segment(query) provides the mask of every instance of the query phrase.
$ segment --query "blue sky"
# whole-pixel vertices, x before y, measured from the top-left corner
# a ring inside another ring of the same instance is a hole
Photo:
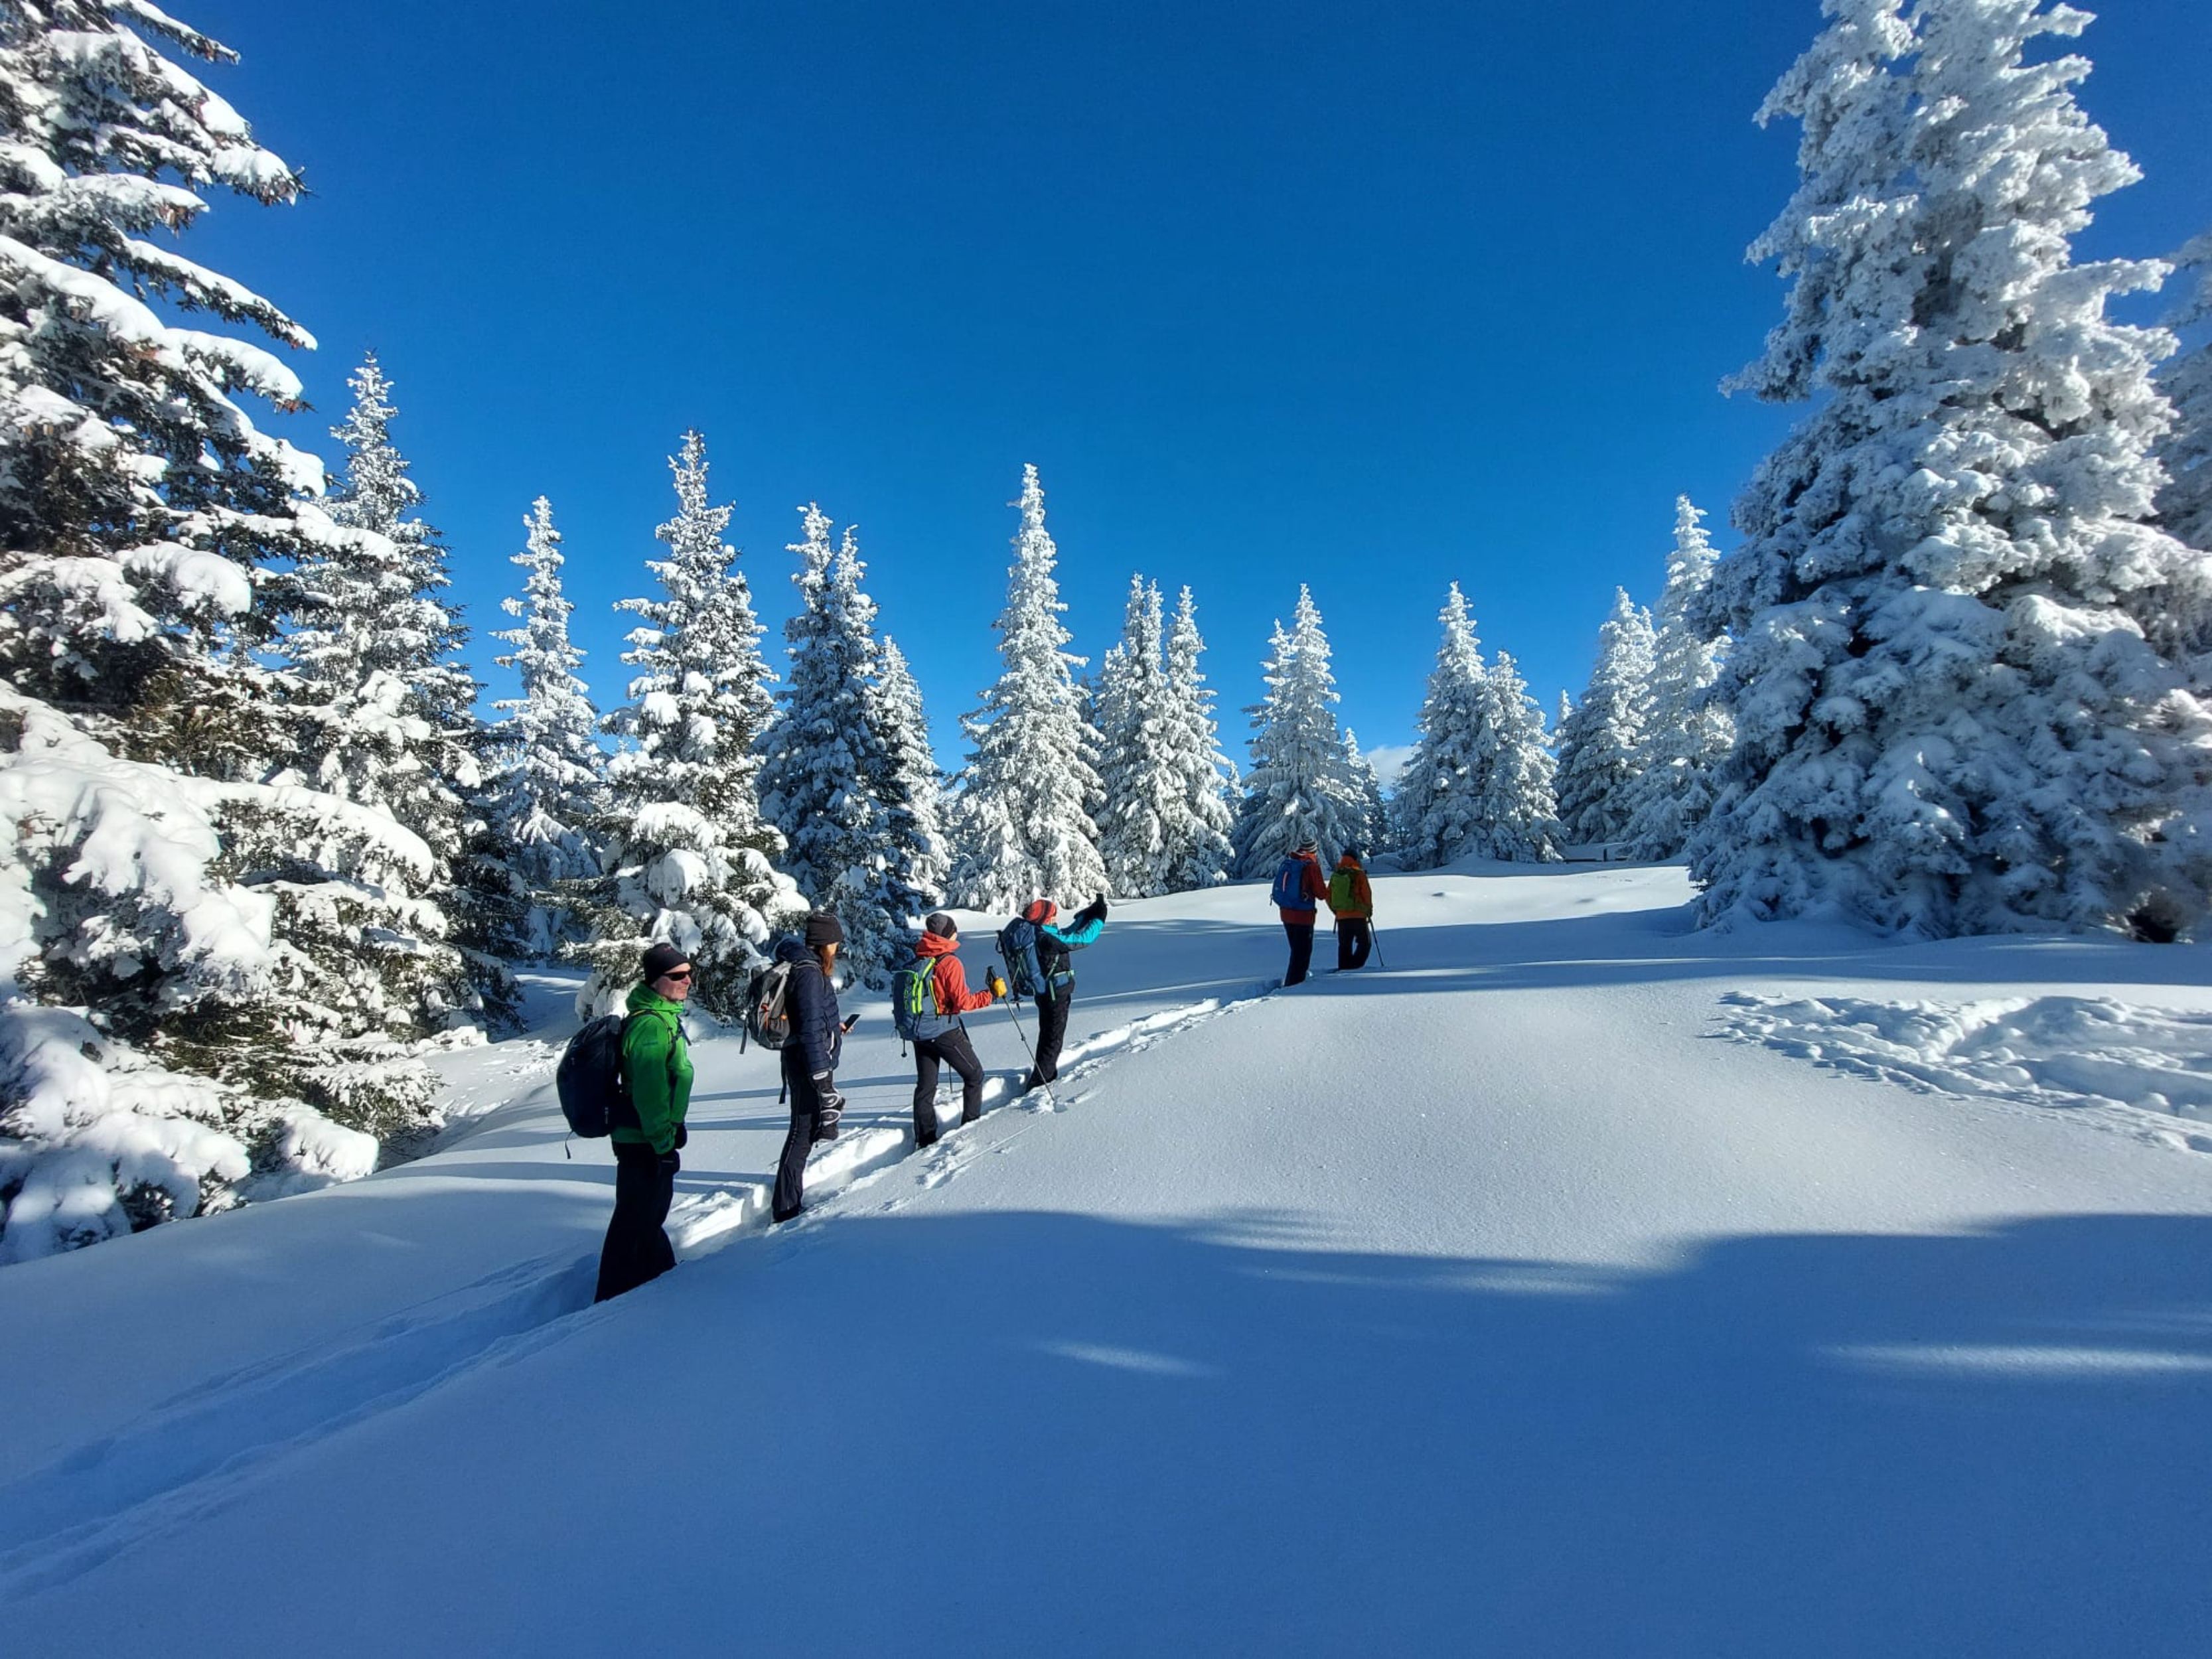
[[[1751,113],[1819,25],[1814,0],[1513,5],[852,3],[477,4],[397,0],[189,0],[172,9],[244,55],[209,76],[314,192],[295,210],[222,201],[187,246],[292,311],[322,342],[301,365],[317,412],[274,425],[329,457],[348,370],[374,348],[398,386],[398,435],[447,541],[471,626],[495,627],[529,501],[548,494],[564,535],[586,675],[603,706],[620,699],[618,596],[639,591],[672,503],[665,461],[687,425],[702,428],[763,617],[781,623],[802,502],[857,525],[885,625],[914,659],[946,765],[962,758],[956,722],[988,682],[1022,463],[1042,467],[1076,649],[1097,659],[1116,633],[1131,572],[1195,589],[1230,748],[1239,759],[1270,624],[1311,584],[1334,641],[1344,717],[1370,747],[1411,741],[1447,581],[1467,588],[1486,647],[1512,650],[1546,704],[1581,684],[1614,584],[1654,599],[1679,491],[1706,506],[1724,548],[1729,502],[1795,415],[1717,392],[1780,314],[1782,284],[1741,257],[1793,186],[1795,127],[1759,130]],[[2201,0],[2111,0],[2082,46],[2097,64],[2083,102],[2148,176],[2106,204],[2081,255],[2160,254],[2212,222],[2212,149],[2202,137],[2212,22]],[[471,659],[497,696],[509,685],[480,638]]]

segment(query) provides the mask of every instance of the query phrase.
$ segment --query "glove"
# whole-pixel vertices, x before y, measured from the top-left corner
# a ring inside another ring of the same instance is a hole
[[[995,998],[1005,999],[1009,994],[1009,989],[1006,981],[995,969],[987,974],[986,987]]]
[[[679,1122],[675,1129],[672,1150],[682,1150],[688,1143],[688,1130],[685,1124]]]
[[[1075,920],[1079,927],[1094,920],[1103,923],[1108,915],[1108,901],[1103,894],[1076,915]]]
[[[814,1125],[811,1139],[812,1142],[834,1140],[837,1135],[837,1123],[846,1103],[844,1097],[835,1090],[833,1073],[824,1073],[812,1076],[817,1098]]]

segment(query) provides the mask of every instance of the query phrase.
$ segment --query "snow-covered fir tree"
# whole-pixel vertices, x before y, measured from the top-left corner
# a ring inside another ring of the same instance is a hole
[[[1264,675],[1267,690],[1262,703],[1253,707],[1252,767],[1243,779],[1245,793],[1233,831],[1238,874],[1245,878],[1272,874],[1284,856],[1310,838],[1329,859],[1364,836],[1367,803],[1364,789],[1349,768],[1333,706],[1339,699],[1330,664],[1330,650],[1321,617],[1308,589],[1302,586],[1291,629],[1275,624]]]
[[[1733,744],[1733,729],[1727,711],[1712,692],[1727,641],[1710,632],[1702,605],[1718,559],[1701,524],[1705,515],[1685,496],[1678,497],[1674,544],[1657,617],[1644,752],[1632,787],[1626,832],[1632,858],[1657,860],[1679,857],[1692,830],[1711,809],[1715,775]]]
[[[1611,843],[1626,837],[1649,728],[1655,635],[1650,615],[1633,605],[1625,590],[1617,590],[1613,609],[1600,631],[1599,653],[1583,699],[1563,719],[1558,738],[1556,786],[1559,819],[1568,844]]]
[[[439,907],[467,950],[468,978],[455,995],[478,1002],[495,1022],[513,1014],[520,993],[496,952],[512,929],[513,895],[499,892],[486,825],[475,810],[483,781],[474,677],[453,658],[467,635],[444,596],[450,583],[441,536],[420,516],[421,493],[392,436],[392,386],[373,352],[347,380],[354,398],[345,419],[331,430],[346,457],[327,509],[339,527],[369,533],[334,541],[298,563],[289,623],[275,646],[290,666],[297,767],[320,790],[387,811],[428,843],[441,869],[422,895]]]
[[[1554,769],[1540,706],[1529,694],[1512,655],[1500,649],[1486,675],[1491,689],[1492,720],[1480,771],[1483,786],[1479,805],[1482,844],[1489,858],[1514,862],[1540,862],[1558,860],[1560,835],[1554,788]]]
[[[1165,891],[1180,891],[1219,884],[1226,881],[1235,855],[1230,833],[1235,817],[1230,803],[1238,779],[1235,767],[1220,750],[1218,726],[1212,711],[1212,696],[1200,665],[1205,646],[1197,625],[1192,591],[1183,586],[1164,650],[1169,696],[1166,724],[1160,739],[1162,763],[1173,779],[1173,809],[1164,821],[1163,879]]]
[[[1455,581],[1439,617],[1443,633],[1419,717],[1417,744],[1397,787],[1395,844],[1407,868],[1434,868],[1464,856],[1487,854],[1482,804],[1486,786],[1486,768],[1494,744],[1498,718],[1493,691],[1464,596]]]
[[[812,904],[838,915],[847,938],[842,959],[858,981],[879,988],[905,957],[928,897],[906,881],[891,808],[881,793],[895,770],[878,722],[876,607],[860,586],[864,569],[853,529],[833,553],[828,518],[811,503],[802,511],[803,539],[788,549],[799,556],[799,609],[785,624],[791,663],[781,714],[765,736],[760,786],[763,812],[782,831],[789,848],[781,866]]]
[[[896,640],[886,634],[882,641],[878,678],[871,690],[874,723],[881,736],[885,773],[877,787],[890,814],[895,878],[908,885],[927,908],[945,903],[951,868],[941,803],[945,782],[933,755],[921,690]]]
[[[1121,638],[1104,656],[1095,705],[1103,806],[1097,822],[1111,891],[1127,897],[1152,896],[1172,890],[1170,827],[1187,809],[1168,736],[1175,716],[1164,653],[1163,601],[1158,588],[1137,575],[1132,579]]]
[[[526,571],[523,597],[504,599],[502,607],[520,626],[491,635],[511,649],[495,660],[518,674],[521,695],[493,705],[501,717],[488,735],[494,774],[485,801],[494,858],[506,872],[511,926],[504,949],[513,957],[542,959],[581,938],[563,885],[600,873],[589,827],[606,813],[605,755],[596,738],[600,719],[579,672],[585,654],[569,638],[573,605],[565,597],[562,572],[564,562],[550,501],[540,495],[526,519],[526,547],[511,559]]]
[[[229,63],[229,50],[149,6],[49,0],[0,9],[0,1067],[9,1081],[0,1114],[0,1258],[18,1260],[266,1193],[367,1172],[380,1154],[376,1135],[426,1123],[433,1090],[411,1045],[459,1012],[466,981],[435,908],[414,897],[441,874],[429,848],[384,810],[318,791],[286,771],[303,704],[259,656],[295,597],[290,571],[378,538],[337,525],[319,505],[321,464],[258,427],[247,399],[295,407],[301,383],[272,353],[240,337],[166,322],[149,297],[305,349],[311,337],[273,304],[150,236],[188,230],[218,190],[273,205],[295,198],[300,180],[179,58]]]
[[[2045,40],[2078,34],[2087,15],[2015,0],[1923,0],[1908,15],[1883,0],[1832,0],[1832,24],[1778,86],[1761,114],[1800,120],[1802,189],[1753,250],[1795,284],[1786,319],[1740,383],[1771,398],[1823,400],[1759,472],[1735,511],[1746,542],[1716,575],[1716,612],[1735,635],[1722,684],[1738,729],[1717,804],[1689,848],[1706,921],[1832,909],[1876,927],[1930,935],[2060,926],[2123,927],[2163,938],[2197,924],[2208,887],[2205,791],[2212,731],[2186,669],[2212,621],[2207,560],[2153,524],[2156,444],[2170,417],[2151,370],[2171,337],[2111,322],[2107,298],[2153,283],[2159,267],[2125,260],[2075,265],[2069,247],[2095,200],[2137,176],[2075,101],[2086,59],[2046,53]]]
[[[791,879],[775,866],[785,843],[759,810],[757,744],[773,714],[772,675],[759,650],[762,633],[734,549],[722,539],[732,509],[710,504],[704,439],[692,430],[670,463],[679,507],[656,532],[665,556],[647,562],[661,589],[658,597],[623,599],[617,606],[640,617],[623,659],[639,671],[628,685],[629,704],[608,715],[605,728],[629,740],[608,765],[612,807],[599,828],[606,872],[574,890],[591,939],[575,951],[593,968],[579,1004],[592,1012],[611,1008],[634,981],[644,945],[664,939],[687,951],[696,969],[691,1003],[722,1018],[738,1014],[751,974],[765,962],[773,932],[802,917],[805,907]]]
[[[1044,896],[1066,903],[1105,891],[1108,878],[1087,803],[1099,799],[1100,781],[1086,755],[1089,742],[1073,671],[1085,660],[1068,653],[1054,570],[1058,551],[1045,527],[1044,500],[1036,467],[1025,466],[1007,602],[996,624],[1003,670],[963,726],[974,746],[961,781],[954,890],[962,903],[981,910],[1002,911]]]
[[[1389,809],[1378,772],[1360,748],[1355,732],[1347,726],[1344,732],[1346,772],[1358,795],[1363,808],[1354,843],[1368,859],[1385,849],[1389,842]]]
[[[2174,425],[2160,453],[2170,477],[2158,497],[2159,521],[2171,533],[2199,552],[2212,552],[2212,232],[2194,238],[2175,258],[2184,296],[2168,321],[2185,334],[2186,349],[2163,373],[2160,384],[2174,407]]]

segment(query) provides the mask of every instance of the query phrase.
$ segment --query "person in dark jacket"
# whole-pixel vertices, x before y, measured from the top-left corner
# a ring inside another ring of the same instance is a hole
[[[963,1081],[963,1123],[974,1123],[981,1115],[984,1073],[959,1016],[987,1007],[1005,991],[1004,981],[993,975],[983,990],[969,991],[959,957],[957,925],[952,916],[939,911],[929,915],[916,945],[916,961],[929,963],[933,1025],[949,1022],[933,1036],[917,1036],[913,1042],[918,1075],[912,1103],[917,1148],[929,1146],[938,1139],[936,1091],[941,1066],[950,1066]]]
[[[771,1202],[772,1220],[780,1224],[802,1213],[804,1168],[811,1145],[836,1139],[844,1100],[835,1088],[834,1073],[842,1051],[842,1037],[853,1022],[841,1021],[832,970],[844,937],[836,915],[819,911],[807,916],[802,937],[782,939],[775,950],[775,960],[793,963],[787,995],[792,1032],[780,1055],[792,1120],[781,1152]]]
[[[1022,914],[1037,927],[1036,951],[1045,982],[1036,998],[1038,1034],[1033,1068],[1022,1085],[1025,1092],[1057,1079],[1057,1062],[1064,1040],[1075,980],[1070,962],[1071,952],[1095,942],[1103,930],[1109,906],[1103,893],[1092,903],[1076,914],[1066,929],[1054,924],[1059,908],[1049,899],[1035,900]]]
[[[1282,984],[1286,988],[1299,984],[1308,976],[1312,952],[1318,902],[1328,897],[1328,884],[1321,870],[1316,842],[1308,838],[1278,867],[1276,891],[1286,891],[1297,901],[1294,903],[1279,904],[1279,911],[1288,938],[1291,959]]]
[[[687,1133],[684,1122],[694,1074],[680,1014],[690,988],[692,969],[684,953],[674,945],[656,942],[644,953],[641,981],[629,994],[622,1042],[625,1103],[617,1107],[610,1134],[617,1164],[615,1207],[605,1239],[594,1301],[604,1301],[645,1284],[676,1265],[665,1226]]]

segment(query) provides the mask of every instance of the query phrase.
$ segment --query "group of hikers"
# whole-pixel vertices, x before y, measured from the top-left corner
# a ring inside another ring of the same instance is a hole
[[[959,957],[957,921],[941,910],[927,916],[909,960],[893,977],[894,1012],[902,1036],[911,1042],[917,1071],[912,1102],[916,1146],[927,1148],[939,1139],[936,1095],[941,1071],[948,1067],[961,1079],[963,1124],[981,1116],[985,1076],[963,1018],[1009,997],[1027,996],[1036,1011],[1036,1037],[1023,1093],[1055,1082],[1075,986],[1071,956],[1099,939],[1109,910],[1103,894],[1062,923],[1053,900],[1031,902],[999,936],[1014,986],[995,967],[972,989]],[[620,1029],[621,1103],[608,1128],[617,1164],[615,1206],[605,1238],[595,1299],[603,1301],[647,1283],[675,1265],[665,1226],[680,1166],[694,1071],[681,1016],[692,987],[693,963],[679,947],[662,941],[646,949]],[[812,1146],[836,1139],[846,1099],[835,1085],[843,1039],[859,1018],[841,1014],[834,972],[845,935],[835,915],[817,911],[773,948],[770,973],[780,968],[780,1069],[791,1116],[770,1198],[771,1220],[780,1224],[804,1213],[804,1170]],[[1307,978],[1319,903],[1327,903],[1336,918],[1340,969],[1363,967],[1372,946],[1372,896],[1357,847],[1346,849],[1331,877],[1322,876],[1317,847],[1309,840],[1282,861],[1271,891],[1291,943],[1285,987]]]

